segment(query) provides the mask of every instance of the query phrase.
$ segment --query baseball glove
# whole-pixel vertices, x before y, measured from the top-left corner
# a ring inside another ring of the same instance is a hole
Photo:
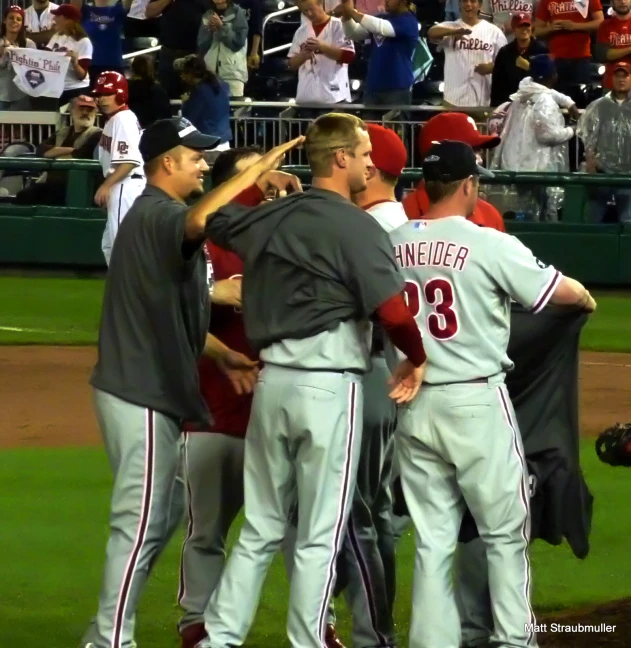
[[[596,441],[596,451],[600,460],[612,466],[620,466],[631,467],[631,423],[624,424],[616,423],[615,425],[607,429],[600,434]]]

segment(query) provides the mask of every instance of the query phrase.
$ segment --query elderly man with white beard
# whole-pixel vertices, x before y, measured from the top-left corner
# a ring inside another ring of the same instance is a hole
[[[71,103],[71,120],[70,124],[57,130],[52,136],[41,143],[37,149],[36,156],[52,159],[94,159],[94,153],[101,137],[102,129],[94,126],[97,114],[95,100],[88,95],[76,97]],[[19,192],[16,196],[14,202],[25,205],[65,205],[66,193],[67,172],[61,171],[47,171],[28,187]]]

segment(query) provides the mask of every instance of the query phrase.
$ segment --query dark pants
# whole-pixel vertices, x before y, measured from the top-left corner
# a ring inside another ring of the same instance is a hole
[[[579,108],[584,108],[583,94],[580,90],[580,85],[586,85],[590,83],[591,67],[591,58],[567,59],[560,59],[555,60],[556,67],[558,78],[556,89],[572,98]]]
[[[412,90],[410,89],[395,90],[379,92],[365,92],[363,98],[363,103],[368,106],[389,105],[410,105],[412,100]]]

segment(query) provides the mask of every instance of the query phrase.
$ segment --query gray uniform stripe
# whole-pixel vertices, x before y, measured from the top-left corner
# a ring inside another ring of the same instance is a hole
[[[145,447],[145,464],[143,490],[138,528],[132,551],[125,569],[115,613],[111,644],[111,648],[121,648],[121,639],[126,609],[133,579],[142,548],[144,544],[148,527],[153,494],[155,457],[155,414],[153,410],[146,409],[146,417],[145,428],[146,432]]]
[[[185,468],[184,473],[184,477],[188,499],[188,505],[187,509],[188,519],[187,532],[183,544],[181,553],[179,586],[177,598],[178,604],[181,604],[186,592],[185,566],[184,557],[186,546],[192,536],[194,527],[192,499],[192,494],[190,486],[190,482],[188,476],[188,432],[183,432],[184,442],[184,462]]]
[[[327,571],[328,575],[318,617],[318,625],[320,629],[320,636],[323,648],[326,648],[325,636],[326,632],[327,610],[336,576],[336,561],[343,535],[349,502],[349,484],[350,480],[356,423],[357,385],[353,381],[350,385],[349,396],[348,430],[345,457],[342,472],[342,494],[335,525],[334,540],[334,545]]]

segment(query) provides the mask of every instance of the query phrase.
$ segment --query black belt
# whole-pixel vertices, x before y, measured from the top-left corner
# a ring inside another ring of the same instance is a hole
[[[442,383],[437,383],[423,382],[422,384],[430,387],[435,386],[445,386],[463,384],[484,384],[488,383],[489,379],[488,377],[486,378],[479,378],[466,381],[458,381]]]

